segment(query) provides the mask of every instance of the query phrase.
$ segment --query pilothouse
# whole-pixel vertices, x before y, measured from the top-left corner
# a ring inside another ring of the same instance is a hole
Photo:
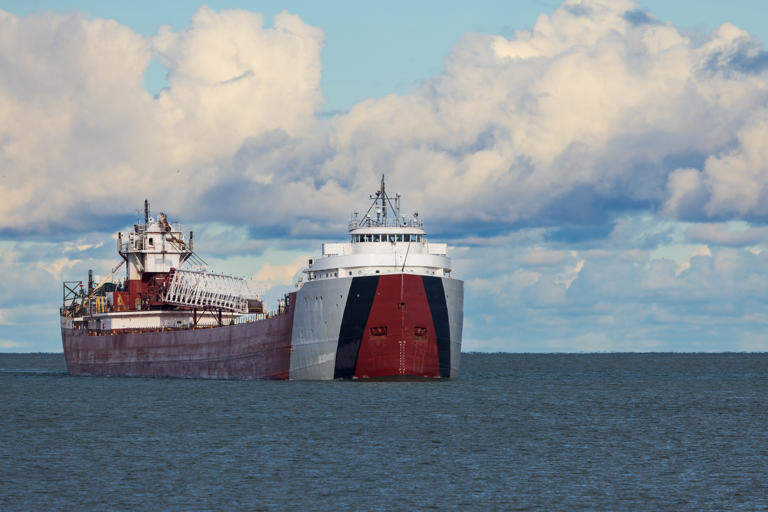
[[[380,190],[370,196],[371,204],[364,214],[354,212],[349,223],[349,243],[323,243],[322,258],[310,261],[307,271],[309,280],[382,274],[403,273],[443,277],[450,277],[451,263],[447,255],[446,243],[434,243],[429,241],[418,213],[402,216],[400,205],[400,193],[393,198],[387,195],[383,175]]]

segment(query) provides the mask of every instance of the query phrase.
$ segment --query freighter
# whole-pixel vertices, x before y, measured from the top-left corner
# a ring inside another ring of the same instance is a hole
[[[194,251],[192,231],[186,237],[178,223],[171,224],[162,212],[154,219],[145,200],[144,223],[137,222],[131,233],[117,233],[117,250],[123,261],[100,283],[94,284],[91,271],[86,286],[80,281],[63,282],[63,304],[60,311],[63,349],[70,374],[236,379],[287,379],[450,378],[458,375],[463,321],[463,281],[451,277],[451,263],[446,244],[429,242],[418,214],[400,214],[400,195],[388,196],[383,177],[366,213],[353,213],[346,243],[323,243],[321,257],[310,259],[294,291],[283,296],[274,312],[266,312],[261,301],[248,290],[246,279],[214,273]],[[124,281],[112,278],[124,263],[127,268]]]

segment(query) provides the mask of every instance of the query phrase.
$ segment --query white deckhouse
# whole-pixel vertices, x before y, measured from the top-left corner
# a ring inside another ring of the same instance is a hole
[[[446,255],[447,247],[445,243],[430,243],[423,228],[423,223],[417,213],[410,215],[400,215],[400,195],[396,194],[393,201],[386,193],[383,175],[380,190],[369,197],[373,202],[365,214],[354,213],[349,225],[350,242],[344,243],[323,243],[322,258],[310,260],[306,272],[310,281],[316,280],[382,274],[410,273],[414,274],[441,277],[450,277],[451,267],[450,258]]]

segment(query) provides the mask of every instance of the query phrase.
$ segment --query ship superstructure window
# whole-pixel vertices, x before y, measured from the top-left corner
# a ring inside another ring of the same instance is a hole
[[[412,234],[356,234],[351,236],[351,243],[358,243],[381,242],[388,242],[392,243],[399,242],[422,242],[422,235]]]
[[[148,240],[148,244],[149,246],[153,246],[153,238],[150,237]]]

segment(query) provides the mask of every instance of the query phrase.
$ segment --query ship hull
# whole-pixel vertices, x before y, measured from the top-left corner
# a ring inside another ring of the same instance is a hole
[[[63,348],[69,373],[76,375],[99,375],[196,378],[231,379],[285,379],[289,377],[291,334],[294,312],[294,307],[290,304],[283,314],[256,322],[207,328],[176,330],[159,330],[155,332],[129,332],[95,335],[84,329],[74,329],[62,327]]]
[[[460,358],[463,312],[463,283],[456,279],[398,273],[311,281],[303,286],[297,295],[292,337],[290,379],[374,378],[393,377],[448,378],[458,376]]]
[[[450,378],[458,375],[461,344],[463,309],[463,282],[454,279],[401,273],[310,281],[290,297],[286,311],[277,316],[249,323],[209,328],[95,335],[85,330],[62,327],[63,347],[70,374],[232,379],[285,379],[322,380],[354,378]]]

